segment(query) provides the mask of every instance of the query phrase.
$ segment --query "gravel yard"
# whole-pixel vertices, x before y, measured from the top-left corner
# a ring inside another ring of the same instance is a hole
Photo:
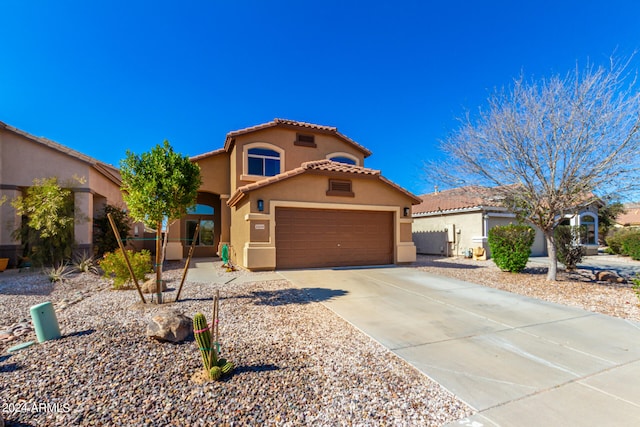
[[[115,291],[101,278],[86,273],[76,274],[63,283],[53,284],[35,271],[20,273],[14,270],[0,274],[0,337],[14,330],[13,339],[0,341],[0,402],[7,425],[173,425],[177,426],[220,425],[427,425],[438,426],[468,416],[472,411],[455,397],[297,289],[284,280],[261,280],[260,273],[228,272],[218,268],[211,272],[227,281],[250,273],[256,282],[221,285],[186,282],[180,303],[142,305],[135,290]],[[545,282],[546,268],[533,264],[522,274],[503,273],[490,261],[420,256],[414,267],[428,272],[640,322],[639,302],[631,285],[595,282],[591,271],[561,272],[557,283]],[[222,355],[237,364],[233,376],[221,382],[195,383],[191,376],[201,368],[200,356],[192,339],[180,344],[160,343],[145,336],[146,320],[166,306],[177,307],[190,317],[200,310],[210,319],[213,293],[220,289]],[[29,323],[29,306],[51,300],[64,337],[9,354],[6,350],[13,344],[36,338],[32,330],[20,326]],[[181,266],[175,263],[167,268],[168,300],[172,300],[180,281]]]
[[[177,426],[240,425],[407,425],[442,425],[469,415],[471,410],[448,392],[332,313],[284,280],[262,281],[257,273],[253,283],[220,285],[187,282],[182,292],[183,301],[177,304],[164,304],[178,308],[191,317],[200,310],[210,319],[213,292],[220,289],[220,328],[223,356],[237,364],[234,375],[224,381],[197,385],[191,378],[201,367],[199,352],[192,340],[181,344],[159,343],[145,336],[146,320],[162,308],[152,304],[142,305],[135,290],[113,291],[105,281],[88,274],[79,274],[62,284],[49,284],[46,277],[35,272],[8,271],[0,275],[0,329],[4,330],[29,318],[29,306],[46,301],[53,302],[63,337],[8,354],[6,348],[19,342],[36,339],[32,331],[0,345],[0,402],[7,425],[38,425],[57,426],[80,425],[170,425]],[[166,272],[169,300],[175,295],[181,269],[178,264]],[[221,269],[211,273],[232,276],[249,274],[245,272],[223,273]]]

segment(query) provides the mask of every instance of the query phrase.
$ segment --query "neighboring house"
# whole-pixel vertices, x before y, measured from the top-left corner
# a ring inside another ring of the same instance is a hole
[[[617,227],[640,227],[640,203],[628,203],[624,205],[625,213],[619,215],[616,219],[615,223]]]
[[[71,182],[74,177],[84,178],[84,183],[69,187],[73,192],[77,222],[73,225],[77,250],[93,254],[93,223],[91,219],[101,212],[105,204],[123,204],[120,188],[120,175],[118,169],[44,138],[34,136],[0,121],[0,197],[6,197],[6,202],[0,208],[0,257],[10,258],[10,265],[15,265],[17,257],[22,255],[22,244],[11,237],[12,231],[20,226],[22,218],[16,215],[15,209],[11,205],[10,201],[23,193],[26,188],[32,186],[35,178],[57,177],[60,184]]]
[[[233,263],[252,270],[384,264],[414,262],[416,254],[411,232],[411,206],[421,202],[417,197],[383,177],[379,171],[363,167],[365,159],[371,154],[369,150],[339,132],[337,128],[275,118],[270,122],[228,133],[223,148],[193,157],[192,161],[200,165],[203,180],[199,193],[197,207],[170,230],[167,257],[175,259],[186,257],[197,223],[201,226],[194,256],[217,256],[223,244],[229,245]]]
[[[413,237],[418,253],[448,256],[468,256],[474,248],[482,247],[490,257],[489,246],[487,242],[488,230],[494,227],[518,222],[514,213],[502,205],[501,200],[490,188],[470,186],[427,194],[420,197],[423,202],[413,207],[412,215],[414,219],[413,228]],[[571,225],[583,225],[587,227],[588,240],[583,242],[589,254],[597,254],[598,244],[598,203],[576,208],[576,212],[566,216],[564,223]],[[536,233],[532,249],[532,256],[547,256],[546,240],[541,230],[535,227]]]

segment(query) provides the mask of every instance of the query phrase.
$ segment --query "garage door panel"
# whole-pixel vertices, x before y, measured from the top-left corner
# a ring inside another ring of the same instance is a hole
[[[393,262],[393,212],[280,208],[276,208],[276,263],[278,268],[326,267],[336,266],[387,264]]]

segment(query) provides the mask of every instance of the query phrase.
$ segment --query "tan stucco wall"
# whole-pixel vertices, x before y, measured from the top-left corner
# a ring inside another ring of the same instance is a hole
[[[230,159],[229,153],[223,152],[221,153],[206,157],[195,161],[200,167],[202,182],[202,184],[199,191],[212,193],[220,195],[223,194],[230,194],[231,190],[230,187],[231,175],[229,157]]]
[[[451,230],[453,225],[454,242],[448,246],[449,256],[463,256],[466,250],[481,246],[487,251],[487,254],[490,258],[490,249],[487,241],[481,242],[478,238],[487,237],[484,222],[484,212],[480,211],[459,213],[445,215],[414,218],[413,227],[413,233],[426,232],[433,232],[448,229],[448,235],[451,236]],[[546,243],[543,233],[535,226],[536,233],[531,252],[532,256],[546,256]],[[489,230],[496,226],[501,226],[518,223],[514,217],[494,216],[489,211],[488,226]],[[438,250],[443,244],[442,240],[432,247]],[[441,237],[437,234],[433,234],[434,240]],[[437,253],[432,251],[428,253]]]
[[[244,256],[244,249],[245,243],[249,241],[250,237],[250,231],[249,224],[244,217],[250,213],[249,200],[244,200],[231,208],[231,217],[230,238],[231,242],[230,247],[230,257],[235,264],[246,267]]]
[[[284,151],[284,163],[281,167],[283,172],[299,167],[302,163],[314,160],[325,159],[329,154],[338,153],[347,153],[356,158],[359,166],[364,166],[364,154],[352,145],[330,134],[315,133],[311,130],[302,129],[298,131],[291,129],[275,128],[261,130],[237,137],[231,155],[231,165],[230,170],[231,176],[236,178],[231,182],[231,194],[239,187],[254,182],[250,180],[241,181],[240,176],[246,172],[243,168],[243,152],[245,145],[255,143],[267,143],[280,148]],[[294,145],[297,133],[315,135],[316,148]]]
[[[444,254],[451,256],[460,256],[464,255],[464,250],[478,246],[478,244],[473,242],[473,237],[479,237],[483,235],[483,220],[482,213],[478,212],[463,213],[438,216],[434,216],[414,218],[413,229],[414,232],[427,231],[437,231],[448,230],[448,235],[449,247],[444,247]],[[437,246],[440,247],[444,243],[440,242]]]

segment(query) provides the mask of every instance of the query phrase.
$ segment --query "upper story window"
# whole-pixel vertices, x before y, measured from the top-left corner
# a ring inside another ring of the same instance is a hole
[[[280,164],[281,160],[280,155],[277,151],[266,148],[248,148],[247,163],[247,171],[249,175],[266,176],[273,176],[279,174],[281,169]]]
[[[344,152],[334,152],[327,155],[326,158],[333,161],[351,165],[360,166],[360,161],[357,157],[352,154]]]
[[[334,156],[336,157],[331,157],[330,160],[341,163],[352,165],[356,165],[356,161],[353,159],[348,157],[340,156]]]

